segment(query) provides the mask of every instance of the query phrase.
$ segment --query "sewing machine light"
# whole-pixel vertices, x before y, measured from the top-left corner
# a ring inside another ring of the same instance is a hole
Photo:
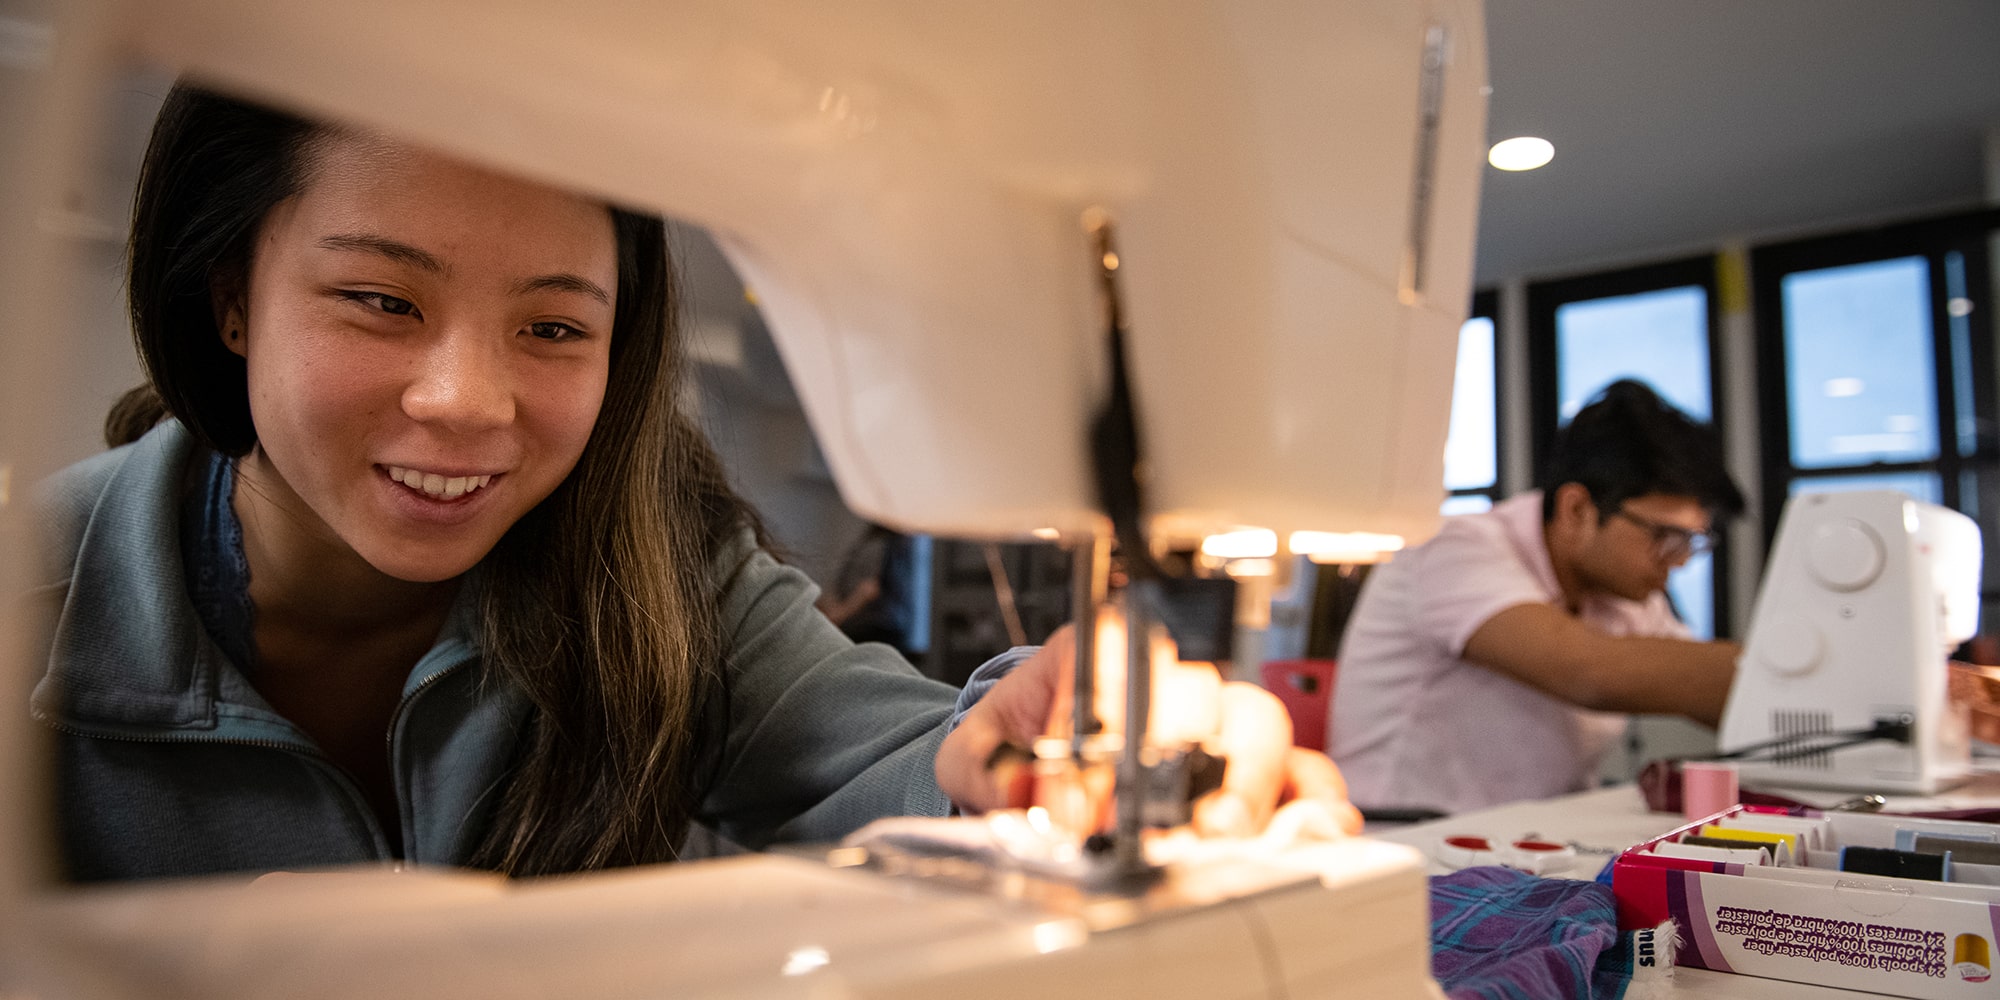
[[[787,957],[781,971],[784,976],[801,976],[817,970],[829,964],[831,959],[829,953],[824,947],[809,946],[794,950]]]
[[[1153,699],[1149,712],[1147,736],[1153,746],[1168,748],[1203,743],[1214,738],[1220,729],[1222,677],[1211,664],[1175,661],[1164,649],[1155,654],[1152,685]]]
[[[1382,562],[1405,547],[1406,539],[1399,535],[1367,532],[1296,531],[1291,534],[1288,544],[1292,552],[1306,555],[1316,564],[1350,564]]]
[[[1025,811],[1026,818],[1030,828],[1039,834],[1046,836],[1053,830],[1053,825],[1048,809],[1043,806],[1032,806]]]
[[[1036,925],[1032,931],[1035,948],[1040,954],[1047,954],[1080,946],[1088,940],[1088,930],[1079,919],[1049,920]]]

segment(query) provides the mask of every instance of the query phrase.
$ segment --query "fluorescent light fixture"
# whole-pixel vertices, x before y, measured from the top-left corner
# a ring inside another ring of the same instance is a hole
[[[1398,535],[1363,532],[1332,532],[1298,531],[1290,536],[1290,551],[1307,555],[1312,562],[1322,564],[1345,563],[1373,563],[1382,561],[1395,552],[1405,547],[1405,539]]]
[[[1504,140],[1491,147],[1488,157],[1489,163],[1495,168],[1511,171],[1522,171],[1536,169],[1550,162],[1554,155],[1553,145],[1545,139],[1524,136]]]
[[[1253,528],[1243,528],[1207,536],[1200,545],[1203,554],[1220,559],[1271,558],[1277,554],[1277,534],[1269,529]]]

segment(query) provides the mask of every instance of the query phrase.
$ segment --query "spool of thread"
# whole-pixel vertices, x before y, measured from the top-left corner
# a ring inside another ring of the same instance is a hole
[[[1947,833],[1941,833],[1929,827],[1904,827],[1896,830],[1894,847],[1901,850],[1917,850],[1915,843],[1918,838],[1950,841],[1954,843],[1967,843],[1991,845],[2000,845],[2000,827],[1993,832],[1968,832],[1962,829],[1955,829]],[[1920,851],[1920,853],[1939,853],[1936,851]]]
[[[1723,827],[1716,824],[1709,824],[1696,831],[1699,836],[1751,841],[1771,844],[1775,861],[1786,864],[1798,856],[1803,847],[1800,836],[1794,833]]]
[[[1920,833],[1911,839],[1912,845],[1910,849],[1915,853],[1936,855],[1951,854],[1955,864],[2000,865],[2000,844],[1951,837],[1935,836]]]
[[[1957,936],[1954,945],[1954,965],[1956,973],[1964,980],[1970,982],[1987,982],[1991,977],[1992,964],[1990,943],[1980,934],[1965,933]]]
[[[1796,860],[1794,842],[1784,836],[1751,831],[1719,830],[1713,827],[1706,827],[1701,833],[1685,835],[1679,840],[1683,844],[1731,849],[1746,849],[1762,845],[1769,850],[1773,864],[1783,867],[1792,866]],[[1729,836],[1739,832],[1742,836]]]
[[[1796,833],[1799,837],[1798,849],[1823,850],[1826,846],[1826,832],[1830,827],[1829,821],[1822,819],[1817,820],[1746,811],[1717,821],[1714,825],[1726,829],[1741,829]]]
[[[1708,817],[1738,804],[1738,778],[1735,765],[1726,763],[1689,761],[1682,765],[1682,793],[1684,817],[1691,820]]]
[[[1840,870],[1845,872],[1941,882],[1949,880],[1949,855],[1929,855],[1900,851],[1890,848],[1876,848],[1861,846],[1848,846],[1840,851]]]
[[[1654,846],[1651,853],[1664,857],[1759,866],[1769,866],[1772,862],[1770,849],[1761,845],[1737,848],[1727,848],[1669,842],[1663,842]]]

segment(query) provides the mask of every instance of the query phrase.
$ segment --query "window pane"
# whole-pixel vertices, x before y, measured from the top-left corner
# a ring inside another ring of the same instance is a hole
[[[1442,515],[1449,516],[1483,512],[1491,509],[1493,502],[1489,496],[1474,494],[1448,497],[1442,502],[1440,510]]]
[[[1948,327],[1958,452],[1961,457],[1972,457],[1977,451],[1978,433],[1973,372],[1971,316],[1973,304],[1968,295],[1965,259],[1962,253],[1954,251],[1945,256]],[[1962,493],[1964,497],[1970,498],[1972,494]]]
[[[1713,580],[1713,551],[1693,557],[1684,565],[1670,574],[1667,590],[1676,609],[1696,639],[1714,639]]]
[[[1792,273],[1782,280],[1793,467],[1816,468],[1935,459],[1937,455],[1935,372],[1931,329],[1928,264],[1921,256]]]
[[[1491,318],[1475,316],[1465,322],[1461,328],[1444,465],[1444,485],[1447,490],[1486,488],[1497,482],[1494,323]]]
[[[1698,420],[1710,421],[1712,411],[1707,294],[1701,286],[1683,286],[1652,292],[1579,301],[1557,307],[1556,338],[1561,420],[1566,422],[1605,385],[1620,378],[1635,378],[1652,386],[1664,399]],[[1711,555],[1703,554],[1670,575],[1668,591],[1683,620],[1698,638],[1714,637],[1714,596]]]
[[[1941,479],[1935,472],[1907,472],[1820,476],[1793,479],[1788,493],[1794,497],[1805,494],[1887,489],[1898,490],[1918,499],[1933,503],[1942,503]]]
[[[1699,420],[1708,421],[1712,411],[1706,290],[1698,286],[1686,286],[1639,294],[1578,301],[1557,307],[1556,332],[1561,421],[1568,421],[1600,388],[1620,378],[1629,377],[1647,382],[1669,402]]]

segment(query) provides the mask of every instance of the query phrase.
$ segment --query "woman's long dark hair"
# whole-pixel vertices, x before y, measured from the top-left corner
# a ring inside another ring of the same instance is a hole
[[[512,527],[472,574],[482,608],[484,670],[524,691],[535,707],[493,825],[474,863],[519,876],[670,860],[686,832],[699,793],[693,750],[705,700],[717,689],[722,651],[709,567],[724,539],[758,522],[727,485],[714,451],[678,407],[679,357],[675,288],[661,219],[612,208],[619,269],[608,386],[594,431],[574,470],[553,493]],[[141,174],[129,251],[130,314],[149,385],[126,395],[107,420],[107,437],[121,444],[170,414],[206,446],[234,457],[255,445],[243,360],[224,346],[216,325],[213,294],[246,282],[254,238],[266,214],[310,179],[315,145],[334,128],[182,83],[169,94],[156,124]]]

